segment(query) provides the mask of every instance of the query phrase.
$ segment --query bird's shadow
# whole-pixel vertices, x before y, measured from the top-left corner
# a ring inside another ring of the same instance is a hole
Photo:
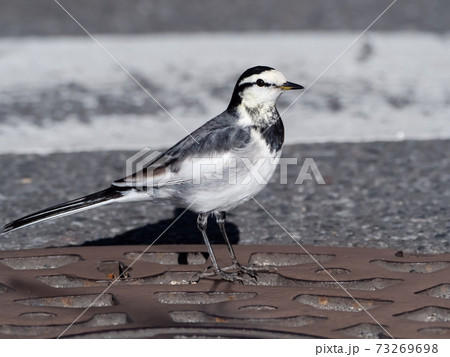
[[[190,211],[183,213],[184,209],[176,208],[172,218],[168,219],[162,220],[154,224],[150,224],[124,232],[113,237],[107,237],[83,243],[82,246],[126,245],[151,244],[204,244],[203,238],[200,232],[197,228],[197,213]],[[225,243],[214,217],[209,217],[207,232],[209,240],[213,244],[221,244]],[[239,228],[234,224],[226,221],[226,231],[231,243],[236,244],[239,240]],[[174,223],[176,216],[180,218]]]

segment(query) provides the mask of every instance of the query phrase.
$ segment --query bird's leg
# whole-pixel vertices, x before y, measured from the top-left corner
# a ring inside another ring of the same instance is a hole
[[[218,225],[222,235],[226,243],[232,262],[235,267],[238,268],[241,266],[237,259],[231,244],[227,235],[225,227],[226,217],[226,212],[224,211],[220,211],[215,214],[216,218],[216,221]]]
[[[222,234],[227,246],[233,265],[229,267],[224,268],[224,270],[233,269],[238,269],[240,272],[245,273],[252,277],[256,279],[256,271],[267,271],[267,268],[248,266],[244,266],[239,263],[236,256],[226,232],[225,226],[226,220],[226,211],[219,211],[215,213],[216,221]]]
[[[202,234],[203,238],[208,250],[211,261],[213,265],[213,273],[209,273],[205,272],[196,274],[191,278],[191,282],[198,282],[201,278],[208,277],[214,275],[218,275],[223,279],[231,282],[238,281],[245,282],[245,279],[239,276],[235,273],[228,273],[224,271],[219,267],[215,256],[208,238],[206,231],[209,212],[201,212],[198,216],[197,221],[197,225],[199,229]]]

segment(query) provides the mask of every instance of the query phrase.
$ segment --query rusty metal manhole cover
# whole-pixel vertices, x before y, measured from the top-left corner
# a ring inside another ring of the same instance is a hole
[[[77,337],[157,338],[196,337],[304,338],[314,337],[337,338],[388,338],[390,333],[394,338],[450,338],[450,254],[427,256],[406,254],[389,250],[310,247],[306,248],[338,282],[334,280],[299,247],[285,246],[235,246],[240,262],[270,267],[269,272],[259,273],[256,285],[233,283],[206,278],[197,284],[189,284],[189,280],[196,272],[203,271],[210,265],[205,247],[201,245],[177,246],[152,246],[114,285],[109,285],[148,247],[142,246],[82,247],[0,252],[0,293],[1,313],[0,338],[31,338]],[[229,265],[229,257],[225,246],[215,246],[221,266]],[[354,301],[341,287],[345,288],[358,302]]]

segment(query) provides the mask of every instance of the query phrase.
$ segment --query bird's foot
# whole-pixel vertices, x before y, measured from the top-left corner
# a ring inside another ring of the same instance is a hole
[[[240,270],[237,272],[226,272],[225,269],[232,267],[227,267],[227,268],[215,270],[212,272],[207,272],[207,271],[200,273],[195,274],[190,280],[190,283],[198,283],[199,280],[203,278],[209,278],[207,277],[217,276],[224,280],[232,282],[239,282],[245,285],[256,285],[256,276],[254,273],[250,274],[245,273],[250,277],[248,278],[242,275],[242,271]]]
[[[246,274],[253,278],[253,279],[257,280],[257,273],[268,273],[273,271],[271,270],[278,270],[274,267],[266,267],[250,265],[248,266],[244,266],[237,262],[232,265],[224,268],[223,269],[224,271],[229,270],[233,270],[235,269],[244,274]]]
[[[198,283],[200,279],[213,276],[216,274],[213,272],[208,272],[208,271],[211,267],[212,266],[208,266],[203,272],[199,272],[193,275],[189,281],[190,284],[194,284]]]

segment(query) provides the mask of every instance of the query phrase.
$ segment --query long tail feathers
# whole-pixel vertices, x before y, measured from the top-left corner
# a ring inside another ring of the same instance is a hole
[[[3,228],[2,234],[16,230],[20,228],[40,222],[58,218],[86,210],[110,203],[115,200],[123,196],[123,193],[115,187],[110,187],[110,188],[70,201],[36,212],[6,224]]]

